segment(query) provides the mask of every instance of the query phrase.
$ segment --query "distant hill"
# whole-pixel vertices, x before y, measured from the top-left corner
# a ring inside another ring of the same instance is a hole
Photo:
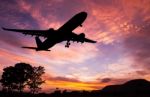
[[[120,85],[112,85],[104,87],[101,91],[100,89],[100,94],[105,95],[117,95],[115,96],[120,95],[125,95],[123,96],[128,95],[138,95],[138,96],[139,97],[139,94],[140,95],[149,95],[149,97],[150,97],[150,82],[146,80],[142,79],[134,79],[136,80],[132,80]],[[144,97],[145,96],[140,96],[140,97]]]

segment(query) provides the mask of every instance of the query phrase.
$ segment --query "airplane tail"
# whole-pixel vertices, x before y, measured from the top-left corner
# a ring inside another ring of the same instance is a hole
[[[42,42],[39,37],[35,37],[36,43],[38,48],[41,47],[42,43]]]
[[[51,50],[40,49],[40,48],[42,44],[42,42],[39,37],[35,37],[36,42],[37,46],[38,47],[23,47],[21,48],[32,49],[37,51],[41,51],[41,50],[45,51],[49,51]]]
[[[40,39],[38,38],[40,37],[35,37],[36,42],[37,46],[38,47],[21,47],[27,49],[32,49],[38,51],[40,50],[38,49],[41,45],[42,43]]]

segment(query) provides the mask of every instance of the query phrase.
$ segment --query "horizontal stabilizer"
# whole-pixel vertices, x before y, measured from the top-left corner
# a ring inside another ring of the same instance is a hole
[[[33,49],[37,50],[37,48],[35,47],[21,47],[24,48],[29,49]]]
[[[36,47],[21,47],[27,49],[32,49],[38,51],[42,51],[37,49],[39,48]],[[41,50],[44,51],[51,51],[49,50]]]

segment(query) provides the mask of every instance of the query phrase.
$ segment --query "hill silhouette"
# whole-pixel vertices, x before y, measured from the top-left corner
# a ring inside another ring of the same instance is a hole
[[[120,85],[112,85],[104,87],[101,91],[100,89],[100,93],[103,95],[110,95],[121,96],[119,95],[130,97],[132,94],[132,97],[134,96],[139,97],[139,95],[141,95],[140,97],[142,97],[142,95],[149,95],[150,97],[150,82],[144,79],[134,79],[136,80],[132,80]]]
[[[49,94],[41,93],[37,94],[25,93],[20,94],[18,93],[11,93],[13,92],[9,93],[3,92],[1,90],[0,95],[0,97],[150,97],[150,82],[144,79],[134,79],[136,80],[132,80],[127,82],[123,84],[117,85],[110,85],[105,87],[101,90],[95,90],[90,92],[88,91],[66,91],[66,90],[62,92],[59,90],[54,91],[54,92]]]

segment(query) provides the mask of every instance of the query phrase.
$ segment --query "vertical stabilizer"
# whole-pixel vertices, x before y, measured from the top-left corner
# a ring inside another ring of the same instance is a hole
[[[38,48],[41,47],[42,43],[42,42],[39,37],[35,37],[36,43]]]

